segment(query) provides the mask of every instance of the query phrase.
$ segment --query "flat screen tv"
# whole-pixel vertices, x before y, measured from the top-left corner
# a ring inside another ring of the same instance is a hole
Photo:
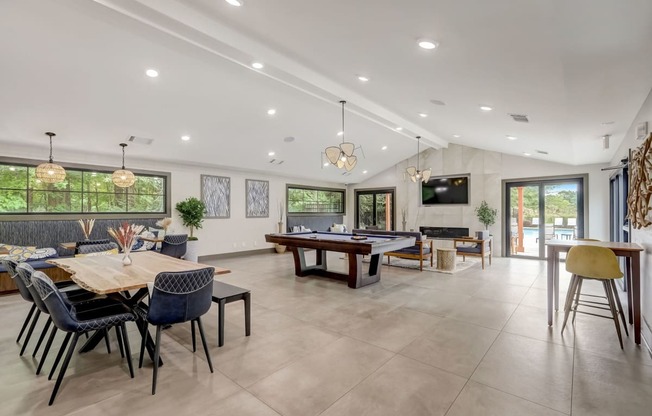
[[[468,173],[463,175],[431,177],[428,182],[421,184],[421,204],[425,206],[452,204],[469,204],[470,178]]]

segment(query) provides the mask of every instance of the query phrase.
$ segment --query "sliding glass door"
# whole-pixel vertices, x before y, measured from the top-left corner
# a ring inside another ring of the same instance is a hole
[[[355,228],[373,228],[383,230],[394,230],[394,189],[382,189],[380,190],[356,190],[355,195],[356,207]]]
[[[505,233],[507,245],[505,252],[509,256],[536,258],[545,259],[545,241],[552,239],[574,239],[584,237],[584,220],[584,194],[583,189],[584,177],[576,178],[506,182],[506,210],[507,216]]]

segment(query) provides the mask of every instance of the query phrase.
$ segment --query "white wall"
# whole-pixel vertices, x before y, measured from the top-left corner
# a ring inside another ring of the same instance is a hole
[[[642,256],[641,270],[642,282],[641,294],[642,300],[642,313],[643,317],[642,334],[648,345],[652,347],[652,227],[647,227],[643,229],[633,229],[631,241],[640,244],[645,250]],[[623,141],[619,147],[615,157],[612,161],[612,165],[617,165],[622,159],[627,157],[629,148],[634,149],[640,146],[642,142],[635,139],[635,130],[637,125],[642,122],[648,122],[648,130],[652,129],[652,91],[651,91],[627,132]]]
[[[289,178],[262,172],[249,172],[223,168],[203,167],[128,158],[127,168],[171,172],[171,202],[173,223],[170,228],[177,232],[187,232],[174,208],[177,202],[191,196],[200,198],[200,175],[205,174],[231,177],[231,217],[227,219],[204,219],[203,228],[194,232],[200,241],[199,256],[245,251],[273,247],[273,244],[265,243],[264,234],[278,231],[277,224],[279,220],[278,207],[280,201],[285,201],[285,187],[287,183],[345,189],[343,185],[326,182],[307,181],[300,178]],[[245,218],[245,183],[246,179],[268,180],[270,184],[270,218]],[[91,154],[66,152],[55,159],[59,163],[73,163],[104,166],[115,166],[120,160],[119,155],[112,157]],[[1,156],[34,159],[40,159],[45,155],[44,150],[21,146],[3,146]],[[285,214],[282,221],[286,222]]]
[[[494,246],[498,255],[502,255],[502,205],[503,197],[502,180],[575,174],[589,174],[589,192],[586,236],[601,239],[608,239],[608,173],[600,171],[601,165],[570,166],[527,157],[520,157],[458,145],[451,145],[447,148],[438,150],[431,149],[421,152],[420,169],[431,167],[433,176],[442,175],[471,173],[471,199],[469,205],[459,206],[425,207],[419,205],[418,184],[404,180],[403,173],[408,166],[416,164],[416,157],[406,160],[364,182],[349,187],[347,198],[348,226],[352,227],[354,220],[354,189],[396,187],[396,214],[397,230],[401,227],[400,211],[404,208],[408,209],[407,228],[417,230],[421,225],[432,226],[468,227],[471,232],[485,228],[478,220],[473,210],[485,199],[491,207],[499,209],[499,221],[489,228],[494,237]]]

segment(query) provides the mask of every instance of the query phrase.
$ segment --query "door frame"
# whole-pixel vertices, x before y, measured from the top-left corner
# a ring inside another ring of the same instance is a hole
[[[503,255],[506,257],[513,257],[542,260],[547,257],[545,243],[539,247],[539,256],[513,256],[510,251],[510,236],[511,230],[509,204],[509,188],[520,185],[525,186],[530,186],[537,185],[541,187],[555,183],[573,180],[577,180],[581,183],[578,192],[578,216],[577,221],[578,233],[577,237],[583,237],[589,225],[589,203],[589,176],[587,172],[582,174],[575,174],[551,176],[505,179],[502,180],[502,199],[501,206],[503,214]],[[539,230],[539,240],[545,242],[545,194],[543,194],[543,199],[540,194],[539,205],[539,215],[544,217],[544,220]]]
[[[384,187],[380,188],[359,188],[354,190],[354,228],[359,228],[359,224],[358,197],[359,194],[368,194],[387,193],[391,194],[392,203],[391,206],[391,210],[392,228],[395,229],[396,227],[396,187]],[[374,203],[373,210],[374,210],[373,214],[374,220],[376,216],[376,207]]]

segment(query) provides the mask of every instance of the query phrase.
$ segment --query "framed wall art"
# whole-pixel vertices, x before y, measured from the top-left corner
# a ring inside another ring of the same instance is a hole
[[[246,179],[246,187],[245,191],[246,195],[246,218],[264,218],[269,217],[269,181],[261,180],[256,180]]]
[[[205,175],[201,175],[201,199],[206,207],[206,213],[205,218],[230,218],[230,178],[228,177]]]

